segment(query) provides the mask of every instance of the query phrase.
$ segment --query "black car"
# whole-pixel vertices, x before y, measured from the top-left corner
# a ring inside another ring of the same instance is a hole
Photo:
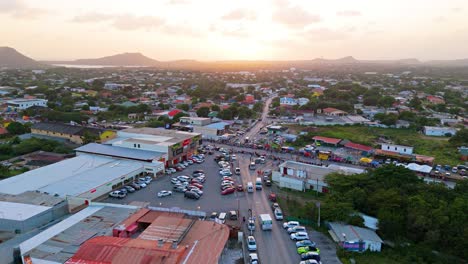
[[[310,251],[312,252],[309,252],[301,254],[301,260],[304,260],[313,259],[320,263],[320,255],[318,253],[314,252]]]
[[[185,197],[190,199],[194,199],[198,200],[200,197],[201,196],[196,193],[192,191],[186,191],[184,195]]]
[[[272,184],[270,180],[267,180],[265,183],[266,186],[272,186]]]

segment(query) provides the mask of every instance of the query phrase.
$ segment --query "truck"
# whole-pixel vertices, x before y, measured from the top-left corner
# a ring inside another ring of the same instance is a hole
[[[264,230],[272,230],[272,219],[270,215],[271,214],[260,214],[259,217],[260,221],[260,225],[263,231]]]

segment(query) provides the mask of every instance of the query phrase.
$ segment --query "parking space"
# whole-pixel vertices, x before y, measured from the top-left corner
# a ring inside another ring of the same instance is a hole
[[[245,203],[245,192],[237,192],[227,195],[221,195],[220,185],[222,177],[219,174],[219,167],[213,159],[214,155],[209,157],[207,154],[205,163],[191,165],[184,170],[170,175],[163,176],[154,180],[145,188],[129,194],[124,198],[120,199],[116,198],[106,198],[103,202],[128,204],[134,201],[138,201],[149,202],[151,206],[159,206],[171,208],[176,207],[183,209],[204,211],[208,213],[214,211],[218,212],[222,211],[226,212],[230,210],[238,210],[238,207]],[[184,197],[184,193],[174,192],[171,179],[180,175],[186,175],[191,176],[194,170],[204,170],[207,179],[203,185],[203,194],[199,200],[188,199]],[[157,193],[163,190],[173,191],[172,195],[165,197],[158,198]],[[238,183],[239,177],[232,176]]]

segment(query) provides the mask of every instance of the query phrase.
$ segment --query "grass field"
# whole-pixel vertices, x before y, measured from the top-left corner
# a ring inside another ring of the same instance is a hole
[[[384,137],[391,140],[395,144],[405,145],[414,147],[414,153],[429,156],[435,157],[435,163],[443,165],[447,164],[452,166],[460,163],[458,150],[448,142],[448,138],[433,137],[427,137],[416,131],[408,129],[380,128],[361,126],[338,126],[318,127],[314,128],[296,125],[293,125],[289,127],[293,131],[310,131],[310,134],[343,139],[347,139],[354,142],[375,147],[378,147],[378,141],[379,137]]]

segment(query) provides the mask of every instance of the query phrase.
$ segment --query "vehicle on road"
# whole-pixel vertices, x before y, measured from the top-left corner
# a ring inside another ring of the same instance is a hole
[[[209,219],[213,221],[216,220],[217,216],[218,218],[218,213],[216,212],[212,212]]]
[[[278,208],[280,208],[278,203],[273,203],[272,206],[271,205],[273,211],[274,211]]]
[[[270,215],[268,214],[260,214],[259,217],[260,223],[262,230],[272,230],[272,219]]]
[[[177,178],[172,178],[171,181],[172,185],[173,184],[181,183],[181,181]]]
[[[288,221],[290,222],[283,223],[283,227],[284,229],[288,229],[296,226],[298,226],[301,224],[297,221]]]
[[[235,173],[236,175],[240,175],[241,173],[241,171],[239,167],[236,167],[235,169]]]
[[[311,246],[315,247],[316,245],[316,243],[309,240],[303,240],[296,242],[296,246],[297,248],[307,246]]]
[[[255,230],[255,220],[254,220],[251,218],[250,217],[247,224],[248,230],[253,231]]]
[[[172,195],[172,191],[163,190],[159,192],[158,191],[157,197],[164,197]]]
[[[227,214],[225,212],[221,212],[218,217],[219,221],[224,224],[225,223]]]
[[[123,187],[129,192],[132,193],[136,191],[136,189],[129,185]]]
[[[249,166],[250,171],[251,170],[255,170],[256,166],[255,162],[251,162]]]
[[[257,264],[259,263],[259,259],[257,254],[255,253],[250,253],[249,256],[249,264]]]
[[[136,190],[140,190],[141,188],[142,187],[134,182],[133,182],[128,185],[132,187]]]
[[[198,200],[200,197],[201,196],[196,193],[197,192],[191,191],[186,191],[184,195],[185,198],[193,199]]]
[[[237,211],[230,211],[229,214],[229,219],[232,220],[237,220],[238,218]]]
[[[126,193],[122,192],[118,190],[119,191],[114,191],[109,193],[109,196],[114,198],[118,198],[121,199],[126,197]]]
[[[183,193],[187,191],[187,190],[188,189],[183,186],[174,186],[173,191],[178,192],[179,192]]]
[[[291,239],[296,241],[301,240],[308,240],[309,238],[308,234],[306,233],[308,232],[298,232],[296,233],[292,233],[290,236]]]
[[[262,190],[262,182],[260,177],[257,177],[256,180],[255,186],[256,190]]]
[[[243,185],[239,185],[236,187],[236,191],[241,192],[245,191],[244,190]]]
[[[321,264],[321,262],[313,259],[307,259],[309,260],[300,261],[300,263],[298,264]]]
[[[247,185],[247,190],[250,194],[251,193],[254,191],[253,184],[252,182],[248,182]]]
[[[226,195],[231,194],[235,192],[235,189],[231,187],[229,188],[228,188],[222,191],[221,194],[222,195]]]
[[[289,234],[293,233],[302,232],[306,232],[306,228],[303,226],[294,226],[296,227],[288,228],[287,231]]]
[[[309,252],[315,252],[319,254],[320,254],[320,250],[317,247],[313,246],[303,246],[305,247],[301,247],[297,248],[297,253],[301,255],[301,254]]]
[[[247,241],[248,250],[251,251],[255,251],[257,250],[257,246],[256,241],[254,237],[255,236],[248,236]]]
[[[283,214],[281,209],[280,208],[276,208],[274,212],[275,219],[278,220],[283,220]]]

